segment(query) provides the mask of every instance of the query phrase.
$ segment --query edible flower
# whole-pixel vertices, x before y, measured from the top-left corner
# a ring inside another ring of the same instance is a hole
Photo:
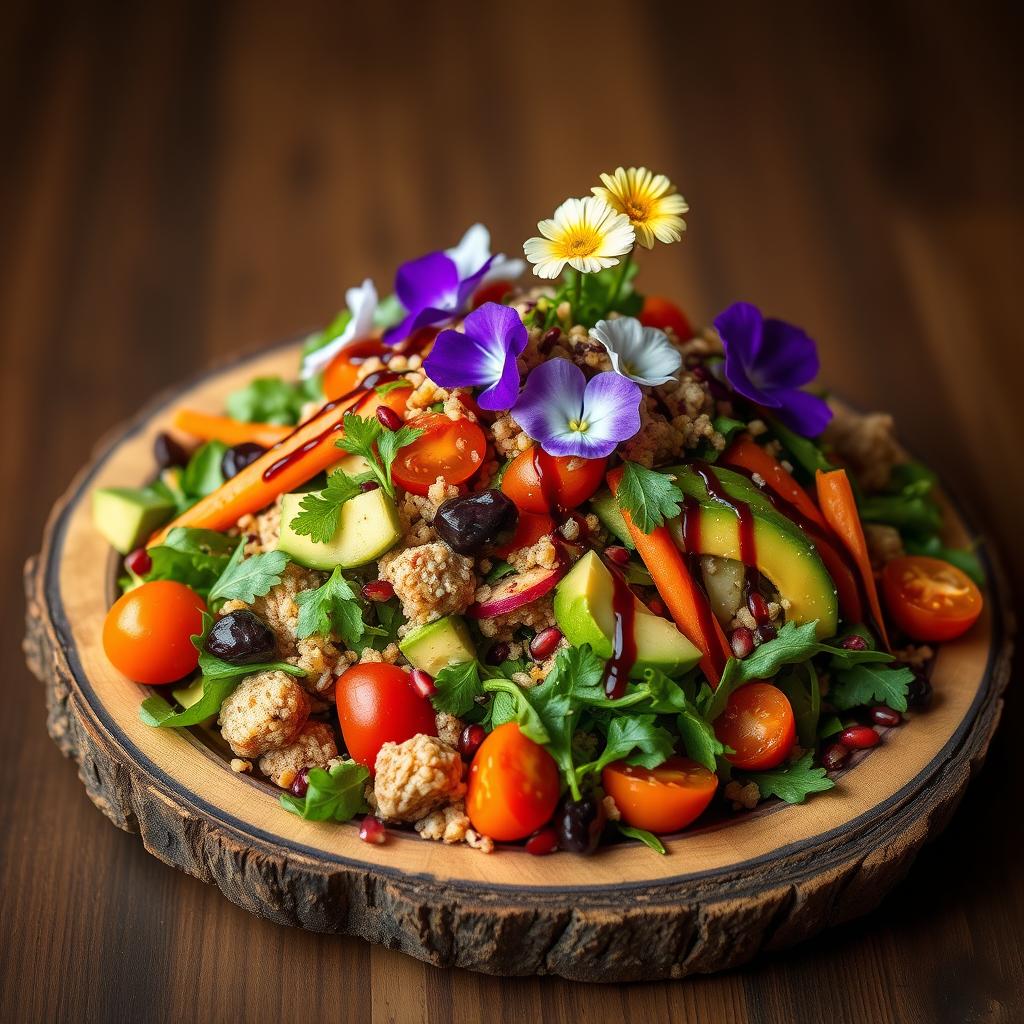
[[[543,237],[532,237],[524,243],[525,256],[534,266],[534,274],[543,279],[555,279],[567,264],[580,273],[593,273],[618,264],[618,258],[631,250],[636,236],[627,216],[617,212],[600,197],[568,198],[555,210],[553,218],[540,221],[537,227]]]
[[[489,301],[466,316],[462,331],[446,330],[439,334],[424,364],[424,370],[432,381],[444,388],[467,387],[484,387],[478,398],[479,407],[490,410],[507,410],[515,403],[519,390],[520,374],[516,358],[526,349],[528,333],[516,309]]]
[[[540,364],[531,372],[513,411],[515,419],[531,439],[538,442],[546,453],[555,456],[575,456],[592,459],[609,456],[618,443],[633,437],[640,429],[640,403],[642,395],[639,385],[616,373],[603,371],[587,381],[581,369],[566,359],[556,358]]]
[[[724,375],[734,390],[745,397],[773,411],[787,427],[806,437],[818,437],[833,416],[825,400],[799,389],[817,376],[819,363],[815,342],[800,328],[780,320],[765,318],[755,305],[738,301],[716,316],[713,322],[722,340],[725,354]]]
[[[657,386],[674,379],[682,361],[681,353],[673,346],[664,332],[657,328],[644,326],[640,321],[633,317],[622,316],[614,319],[600,320],[589,332],[592,337],[604,346],[608,353],[614,371],[642,385]]]
[[[344,326],[340,333],[320,347],[304,356],[301,367],[300,375],[304,379],[308,379],[325,369],[338,353],[352,343],[363,338],[370,336],[373,330],[378,306],[378,295],[372,280],[366,279],[360,287],[348,289],[346,293],[347,319],[343,317],[337,322],[344,322]]]
[[[467,231],[458,245],[449,250],[433,252],[402,265],[396,274],[395,291],[406,312],[403,320],[384,331],[383,340],[389,344],[397,344],[422,327],[448,323],[464,313],[473,295],[483,284],[499,280],[513,280],[522,272],[523,264],[521,260],[511,260],[500,254],[490,255],[490,235],[483,225],[475,224]]]
[[[614,209],[627,216],[635,232],[637,242],[646,248],[652,248],[655,240],[667,243],[680,241],[686,223],[681,215],[688,211],[688,204],[665,175],[655,175],[645,167],[629,168],[618,167],[613,174],[600,174],[603,186],[594,186],[591,191]]]

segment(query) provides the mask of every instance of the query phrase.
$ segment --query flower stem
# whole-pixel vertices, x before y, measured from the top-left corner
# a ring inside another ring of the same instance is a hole
[[[582,302],[582,285],[583,275],[581,271],[577,271],[574,289],[573,306],[573,313],[575,322],[579,320],[579,315]]]
[[[631,249],[624,257],[621,262],[620,270],[612,286],[608,299],[608,308],[610,312],[613,309],[620,296],[621,291],[626,278],[627,273],[633,257],[633,250]]]

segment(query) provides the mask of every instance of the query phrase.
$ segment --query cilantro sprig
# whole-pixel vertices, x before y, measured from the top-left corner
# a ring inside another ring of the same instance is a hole
[[[365,799],[365,788],[370,771],[364,766],[353,761],[343,761],[334,765],[328,770],[321,768],[311,768],[307,774],[308,788],[303,798],[288,794],[280,795],[280,803],[287,810],[307,820],[344,822],[369,809]]]
[[[679,515],[679,506],[684,496],[670,475],[649,469],[635,462],[625,461],[616,497],[617,503],[624,512],[628,512],[633,522],[642,533],[649,534],[667,520]]]
[[[287,554],[278,550],[258,553],[246,558],[244,554],[245,540],[238,542],[230,558],[219,577],[210,589],[208,599],[210,603],[237,600],[250,604],[258,597],[266,596],[272,588],[280,583],[282,575],[289,561]]]
[[[290,528],[297,534],[310,537],[314,543],[327,544],[337,531],[342,506],[361,492],[361,484],[370,478],[368,473],[353,476],[340,469],[329,473],[324,491],[308,493],[299,504],[300,511],[290,522]]]
[[[390,497],[394,498],[394,486],[392,480],[392,464],[399,450],[419,438],[424,431],[407,425],[393,431],[385,429],[377,418],[366,418],[348,412],[343,419],[344,434],[336,443],[337,447],[349,453],[362,456],[368,463],[369,473]]]
[[[335,569],[326,582],[319,588],[303,591],[296,596],[296,602],[299,608],[297,635],[301,640],[315,634],[327,635],[333,632],[339,636],[348,648],[357,650],[368,628],[363,619],[363,610],[355,591],[342,575],[340,567]]]
[[[750,773],[745,776],[756,784],[762,799],[775,796],[788,803],[803,803],[809,794],[826,791],[834,787],[834,782],[826,777],[826,770],[822,767],[813,767],[813,751],[808,751],[796,761],[773,770],[759,773]]]

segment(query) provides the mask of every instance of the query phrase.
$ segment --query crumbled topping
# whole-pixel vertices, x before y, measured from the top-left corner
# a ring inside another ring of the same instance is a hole
[[[324,767],[339,754],[331,726],[323,722],[307,722],[293,741],[285,746],[267,753],[260,758],[258,764],[259,770],[278,786],[288,788],[299,773],[313,767]]]
[[[833,447],[840,459],[850,467],[858,483],[868,492],[882,489],[889,483],[893,467],[904,460],[893,435],[894,417],[885,413],[873,413],[862,415],[843,408],[834,409],[834,415],[823,435],[823,440]]]
[[[419,624],[426,623],[453,613],[461,613],[472,603],[476,585],[473,560],[451,550],[448,546],[439,541],[389,552],[381,558],[378,567],[380,578],[391,582],[403,606],[403,612],[410,622]]]
[[[419,734],[401,744],[384,743],[375,761],[374,794],[378,813],[383,818],[394,821],[414,822],[423,818],[432,811],[462,797],[465,791],[462,758],[456,751],[436,737]]]
[[[223,703],[219,714],[219,723],[223,737],[237,757],[254,758],[288,745],[301,729],[309,714],[309,698],[298,682],[289,675],[280,671],[267,671],[245,677]]]
[[[482,634],[487,637],[501,641],[511,641],[514,634],[520,626],[526,626],[536,632],[555,624],[553,608],[553,596],[548,594],[516,609],[506,614],[479,620],[479,626]],[[477,601],[484,601],[490,596],[491,588],[485,584],[477,592]]]
[[[725,786],[723,794],[725,798],[731,802],[732,809],[736,811],[755,808],[760,799],[760,793],[757,785],[753,782],[741,783],[735,780],[730,782]]]

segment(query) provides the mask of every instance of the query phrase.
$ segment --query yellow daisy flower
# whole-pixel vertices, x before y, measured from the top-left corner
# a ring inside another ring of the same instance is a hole
[[[603,186],[592,187],[592,193],[603,200],[616,210],[627,216],[635,231],[637,242],[648,249],[652,248],[655,239],[664,243],[679,241],[686,226],[682,215],[688,211],[688,205],[666,176],[654,174],[645,167],[624,169],[620,166],[612,175],[600,174]]]
[[[618,257],[630,251],[636,237],[627,216],[614,210],[601,198],[589,196],[580,199],[572,198],[565,200],[555,211],[553,218],[538,222],[538,229],[543,237],[532,237],[524,243],[524,254],[534,266],[534,273],[540,278],[555,279],[567,264],[581,273],[593,273],[619,263]]]

